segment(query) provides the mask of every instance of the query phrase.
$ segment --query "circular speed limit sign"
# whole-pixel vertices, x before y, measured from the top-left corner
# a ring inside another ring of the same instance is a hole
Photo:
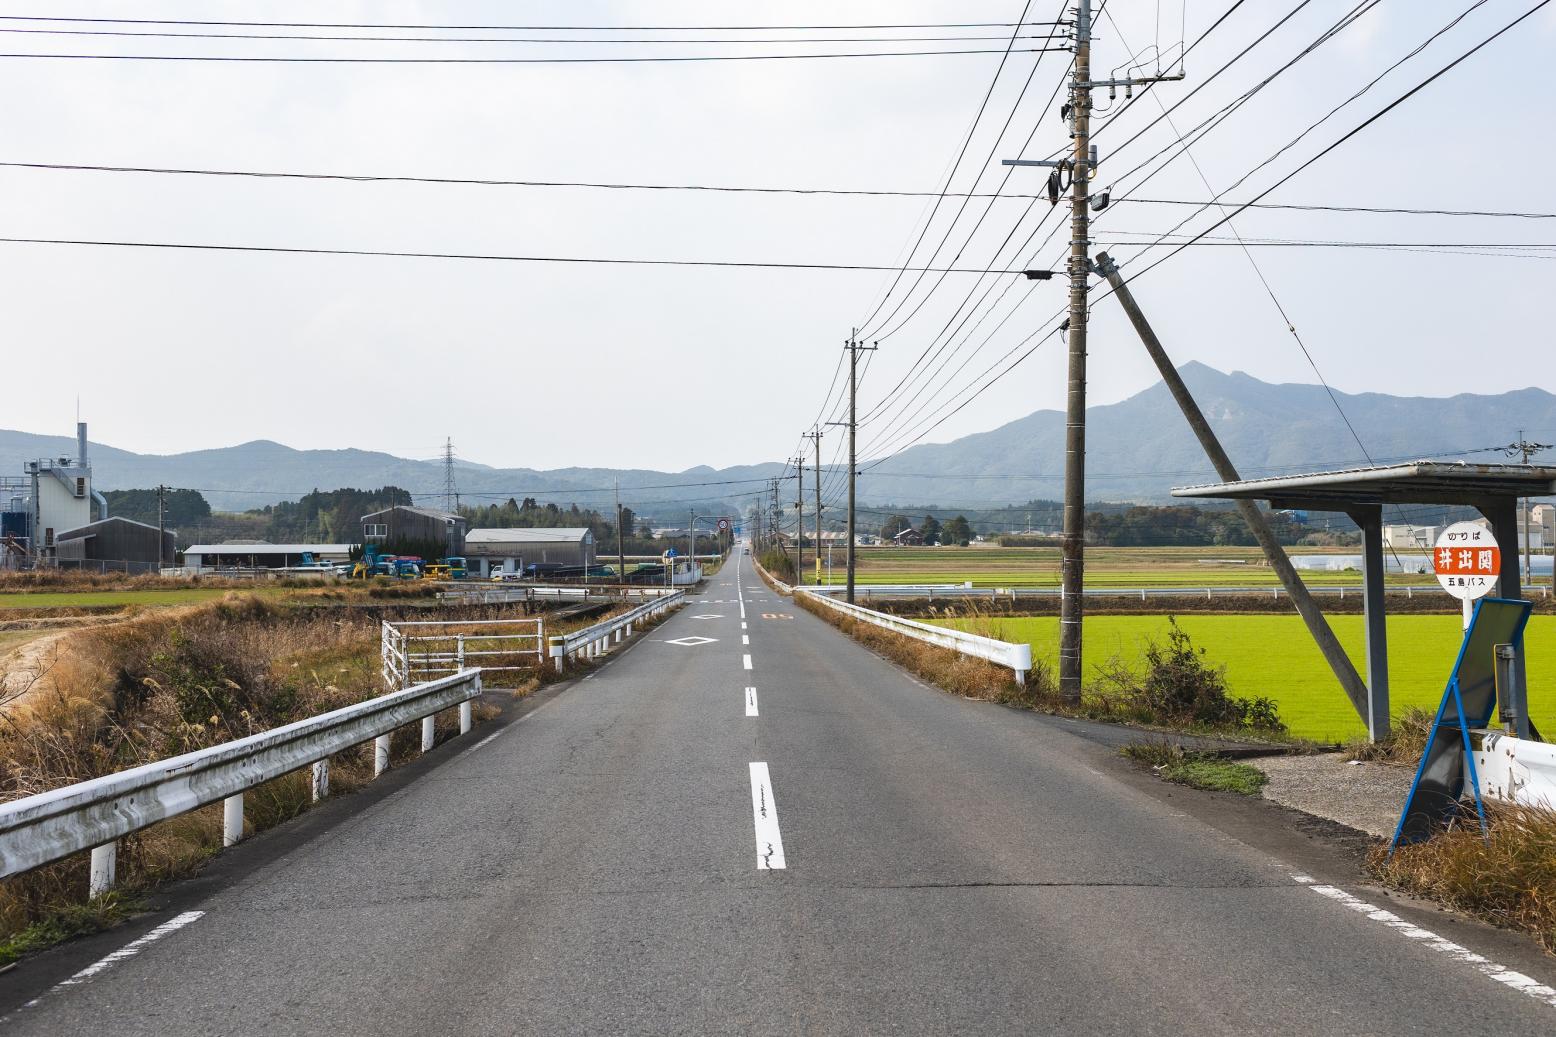
[[[717,529],[720,531],[727,531],[730,527],[730,521],[726,518],[720,518],[717,522]]]
[[[1451,595],[1468,602],[1484,597],[1492,591],[1497,583],[1501,567],[1500,548],[1490,530],[1474,522],[1464,521],[1449,525],[1437,539],[1433,554],[1433,566],[1440,583]]]

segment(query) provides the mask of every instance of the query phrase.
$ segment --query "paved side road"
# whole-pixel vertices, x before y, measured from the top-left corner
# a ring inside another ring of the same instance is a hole
[[[1060,722],[928,690],[760,584],[743,558],[672,619],[500,729],[446,747],[368,791],[236,849],[142,923],[43,955],[0,980],[0,1029],[9,1034],[567,1034],[1170,1033],[1415,1034],[1442,1027],[1487,1034],[1550,1034],[1556,1026],[1555,968],[1521,940],[1439,914],[1396,906],[1355,883],[1354,860],[1281,826],[1287,815],[1265,804],[1213,799],[1159,785]]]

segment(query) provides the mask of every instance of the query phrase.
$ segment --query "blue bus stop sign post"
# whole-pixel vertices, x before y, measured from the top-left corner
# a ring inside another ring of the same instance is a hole
[[[1489,726],[1497,701],[1497,646],[1511,646],[1514,652],[1520,652],[1532,602],[1487,597],[1476,603],[1400,818],[1390,847],[1427,840],[1458,814],[1467,778],[1483,834],[1487,832],[1486,814],[1474,763],[1471,734]]]

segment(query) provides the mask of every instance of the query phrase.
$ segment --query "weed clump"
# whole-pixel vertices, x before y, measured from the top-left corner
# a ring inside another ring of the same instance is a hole
[[[1125,745],[1119,752],[1134,761],[1150,766],[1165,780],[1204,790],[1229,792],[1249,796],[1257,796],[1267,780],[1267,776],[1255,767],[1217,757],[1212,754],[1187,751],[1163,740],[1149,740]]]
[[[1224,666],[1208,663],[1203,648],[1194,646],[1188,633],[1169,615],[1169,627],[1165,643],[1152,639],[1146,641],[1144,671],[1132,671],[1116,658],[1107,665],[1091,693],[1102,709],[1128,719],[1174,727],[1189,727],[1280,735],[1287,731],[1275,702],[1267,697],[1245,699],[1229,693]]]

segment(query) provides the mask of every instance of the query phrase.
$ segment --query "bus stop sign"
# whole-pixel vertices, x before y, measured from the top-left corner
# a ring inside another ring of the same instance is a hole
[[[1433,554],[1433,566],[1440,583],[1450,594],[1466,602],[1477,600],[1489,594],[1496,587],[1501,567],[1500,549],[1490,530],[1476,522],[1464,521],[1449,525],[1437,539]]]

